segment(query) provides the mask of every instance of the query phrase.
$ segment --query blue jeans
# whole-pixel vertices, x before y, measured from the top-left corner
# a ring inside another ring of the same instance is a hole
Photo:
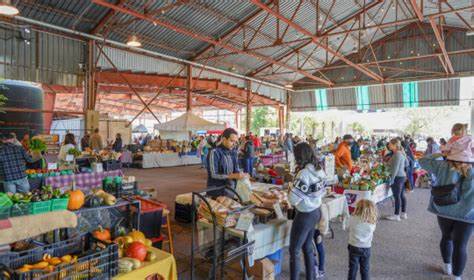
[[[316,229],[314,233],[314,241],[316,249],[318,256],[318,260],[316,263],[317,268],[318,266],[318,271],[324,271],[325,258],[325,254],[323,242],[323,237],[320,232],[320,231]]]
[[[8,192],[15,193],[18,191],[18,192],[25,193],[29,192],[30,188],[30,186],[27,178],[26,177],[21,179],[10,181],[5,181],[3,182],[4,186],[4,192]]]
[[[466,265],[468,255],[467,250],[467,246],[472,233],[474,229],[474,224],[471,224],[459,221],[449,219],[438,216],[438,223],[442,233],[442,238],[440,244],[441,253],[444,263],[451,263],[452,265],[454,276],[461,276]]]
[[[207,168],[207,155],[203,155],[202,153],[201,158],[201,164],[203,168]]]
[[[250,175],[254,174],[253,173],[253,157],[249,157],[251,158],[244,158],[244,172],[249,174]]]
[[[395,215],[399,215],[400,213],[400,207],[402,212],[406,213],[406,203],[407,205],[405,194],[405,183],[406,177],[395,177],[393,184],[391,186],[395,202]]]
[[[290,258],[290,280],[296,280],[300,279],[299,275],[300,271],[300,257],[301,251],[303,251],[306,273],[306,280],[314,280],[315,276],[313,239],[316,223],[320,222],[321,212],[319,208],[311,212],[297,212],[292,225],[290,236],[290,244],[289,248]]]
[[[360,265],[361,280],[370,280],[370,260],[371,248],[361,248],[350,245],[348,245],[349,255],[349,267],[348,280],[356,280],[358,271]]]

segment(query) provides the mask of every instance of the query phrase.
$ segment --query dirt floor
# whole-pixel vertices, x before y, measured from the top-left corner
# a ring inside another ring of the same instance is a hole
[[[426,189],[418,189],[408,195],[408,207],[409,219],[398,223],[380,219],[378,223],[373,242],[371,262],[371,279],[376,280],[406,279],[414,280],[449,279],[442,276],[441,271],[442,261],[439,250],[439,242],[441,235],[437,225],[436,218],[426,210],[430,192]],[[186,167],[147,169],[129,169],[124,172],[128,175],[133,175],[137,177],[141,187],[152,187],[157,189],[157,198],[168,205],[174,218],[174,200],[176,195],[192,191],[204,189],[206,185],[206,171],[197,166],[188,166]],[[336,223],[333,226],[335,233],[335,239],[325,239],[324,243],[326,251],[326,279],[346,279],[348,261],[347,246],[348,233],[342,230],[340,224]],[[173,222],[175,253],[178,269],[179,279],[190,279],[189,272],[191,229],[189,225]],[[462,280],[474,280],[474,242],[471,241],[468,248],[468,259]],[[196,279],[205,279],[210,266],[198,259],[199,263],[197,268]],[[289,279],[289,269],[288,250],[285,249],[282,274],[275,279]],[[391,201],[379,206],[381,216],[391,214],[393,210]],[[239,279],[240,275],[236,271],[227,270],[225,279]],[[300,279],[304,279],[303,272]]]

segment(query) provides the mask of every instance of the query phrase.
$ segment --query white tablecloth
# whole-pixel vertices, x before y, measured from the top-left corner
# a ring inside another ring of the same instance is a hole
[[[276,252],[281,249],[289,246],[292,221],[288,220],[278,220],[274,219],[265,224],[259,224],[254,226],[254,230],[248,233],[248,241],[255,241],[253,248],[254,249],[249,251],[248,260],[251,267],[254,261],[265,257]],[[206,246],[212,243],[213,238],[212,225],[205,220],[198,220],[198,241],[200,246]],[[227,232],[232,235],[239,238],[243,238],[243,232],[235,229],[227,229]],[[219,245],[220,239],[219,238],[218,243]]]
[[[321,206],[321,214],[322,214],[320,222],[318,228],[321,232],[324,235],[328,234],[330,229],[329,222],[334,219],[340,217],[342,218],[342,229],[345,230],[349,219],[349,211],[345,195],[337,194],[331,194],[331,196],[325,197]]]
[[[168,167],[189,165],[200,164],[202,160],[195,155],[184,155],[180,157],[178,153],[170,153],[148,152],[143,153],[142,167],[145,168]]]
[[[383,184],[376,186],[375,191],[363,191],[348,189],[344,189],[344,193],[347,199],[348,205],[350,207],[355,208],[357,202],[362,199],[369,199],[376,203],[381,202],[388,198],[392,197],[393,195],[391,188],[386,184]]]

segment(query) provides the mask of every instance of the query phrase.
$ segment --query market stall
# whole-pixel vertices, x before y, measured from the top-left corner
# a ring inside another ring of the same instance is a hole
[[[198,131],[217,130],[221,130],[225,129],[225,125],[213,123],[199,117],[195,115],[190,112],[187,112],[175,119],[168,122],[155,125],[155,129],[159,131],[161,139],[190,140],[191,135],[196,135]]]
[[[144,152],[142,155],[142,168],[168,167],[179,166],[193,165],[200,164],[202,160],[194,153],[188,154],[172,153],[174,152],[169,153],[157,152]]]

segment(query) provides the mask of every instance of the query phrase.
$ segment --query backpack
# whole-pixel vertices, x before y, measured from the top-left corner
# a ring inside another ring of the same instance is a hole
[[[445,206],[452,205],[457,203],[461,200],[462,188],[462,184],[464,180],[464,177],[461,177],[459,181],[455,183],[441,186],[436,186],[432,187],[431,192],[434,204],[438,206]]]

